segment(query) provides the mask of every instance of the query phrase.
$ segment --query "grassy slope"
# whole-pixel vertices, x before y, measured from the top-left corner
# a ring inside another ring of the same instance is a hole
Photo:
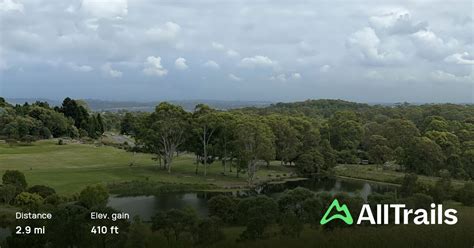
[[[113,147],[78,144],[56,145],[55,141],[50,140],[37,142],[29,146],[17,146],[11,147],[5,144],[0,144],[0,174],[9,169],[19,170],[25,173],[29,185],[42,184],[54,187],[60,194],[71,194],[79,191],[86,186],[92,184],[118,182],[136,180],[146,180],[170,183],[203,184],[214,184],[221,187],[228,186],[246,186],[244,174],[241,178],[236,178],[234,174],[226,176],[221,175],[222,169],[220,162],[215,163],[209,167],[208,175],[205,179],[202,175],[202,165],[200,169],[201,175],[196,175],[192,155],[182,155],[175,159],[171,174],[157,169],[157,162],[152,160],[150,154],[136,154],[133,167],[128,166],[132,160],[133,154]],[[259,179],[264,180],[277,177],[292,173],[289,169],[279,166],[275,164],[258,172]]]
[[[370,180],[380,182],[390,183],[397,184],[401,184],[405,175],[405,173],[392,170],[382,170],[381,166],[371,165],[339,165],[334,168],[335,174],[339,176],[346,177],[361,179]],[[419,181],[430,185],[434,185],[438,177],[432,177],[419,175],[418,177]],[[462,187],[465,182],[460,180],[452,180],[453,187]]]

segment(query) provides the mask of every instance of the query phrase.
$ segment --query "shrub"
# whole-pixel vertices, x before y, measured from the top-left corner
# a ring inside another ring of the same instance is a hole
[[[468,182],[464,184],[464,187],[459,190],[457,194],[458,194],[458,198],[461,203],[467,206],[474,206],[474,182]]]
[[[218,217],[223,221],[226,223],[232,223],[236,220],[237,206],[239,201],[236,197],[222,195],[218,195],[213,197],[208,201],[208,203],[209,215]]]
[[[45,198],[56,193],[56,192],[53,188],[43,185],[35,185],[31,187],[26,191],[30,193],[35,193],[39,195],[44,198]]]

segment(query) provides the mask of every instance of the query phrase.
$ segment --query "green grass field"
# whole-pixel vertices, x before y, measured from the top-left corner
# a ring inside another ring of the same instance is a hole
[[[109,146],[100,146],[85,144],[77,144],[57,145],[55,140],[38,141],[28,146],[10,146],[6,144],[0,144],[0,175],[6,170],[19,170],[24,173],[29,185],[42,184],[55,188],[58,193],[68,195],[79,191],[88,185],[102,183],[114,183],[136,180],[147,180],[157,182],[187,184],[212,184],[222,188],[229,187],[244,187],[247,183],[244,174],[238,179],[234,173],[223,176],[222,172],[223,168],[219,161],[208,167],[208,177],[203,177],[201,165],[199,176],[195,174],[194,156],[184,154],[175,158],[171,173],[158,169],[157,162],[152,160],[152,155],[137,153],[135,156],[129,152]],[[290,176],[291,169],[280,166],[277,162],[268,167],[264,167],[257,174],[258,180],[266,180]],[[134,166],[129,166],[133,159]]]

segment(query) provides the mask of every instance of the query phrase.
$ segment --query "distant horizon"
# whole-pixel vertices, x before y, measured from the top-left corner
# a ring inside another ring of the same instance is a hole
[[[355,102],[378,103],[412,102],[417,103],[474,103],[474,17],[471,0],[446,1],[438,0],[410,1],[404,0],[302,1],[253,1],[241,0],[218,2],[206,0],[156,1],[110,0],[106,1],[82,0],[14,1],[0,3],[0,30],[2,37],[0,44],[0,94],[12,98],[29,97],[55,99],[62,96],[120,101],[153,101],[157,99],[212,99],[238,101],[294,102],[309,99],[342,99]]]
[[[288,101],[266,100],[250,100],[228,99],[204,99],[206,98],[198,99],[199,98],[193,99],[192,98],[186,99],[166,99],[144,100],[126,100],[116,99],[84,98],[77,98],[69,96],[64,96],[63,98],[51,99],[53,98],[35,97],[6,97],[0,95],[0,97],[4,97],[7,101],[15,101],[15,103],[20,103],[20,101],[26,100],[27,102],[40,101],[48,101],[61,102],[67,97],[78,100],[93,101],[109,102],[114,103],[132,103],[145,104],[161,102],[175,102],[179,101],[186,102],[201,102],[199,101],[208,102],[231,102],[254,103],[265,103],[269,104],[284,103],[291,103],[308,101],[315,100],[340,100],[350,102],[366,104],[372,105],[381,104],[402,104],[406,103],[415,105],[426,104],[453,104],[470,105],[474,104],[474,102],[417,102],[401,101],[397,101],[389,102],[391,101],[382,102],[378,101],[368,102],[351,100],[347,99],[337,98],[313,98],[293,100]]]

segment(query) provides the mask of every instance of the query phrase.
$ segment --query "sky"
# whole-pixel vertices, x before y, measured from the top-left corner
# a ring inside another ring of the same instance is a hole
[[[61,99],[65,97],[139,101],[196,99],[278,101],[292,101],[326,98],[365,102],[437,102],[474,103],[474,0],[460,0],[339,1],[267,0],[65,0],[0,0],[0,96],[11,98],[38,98]]]

